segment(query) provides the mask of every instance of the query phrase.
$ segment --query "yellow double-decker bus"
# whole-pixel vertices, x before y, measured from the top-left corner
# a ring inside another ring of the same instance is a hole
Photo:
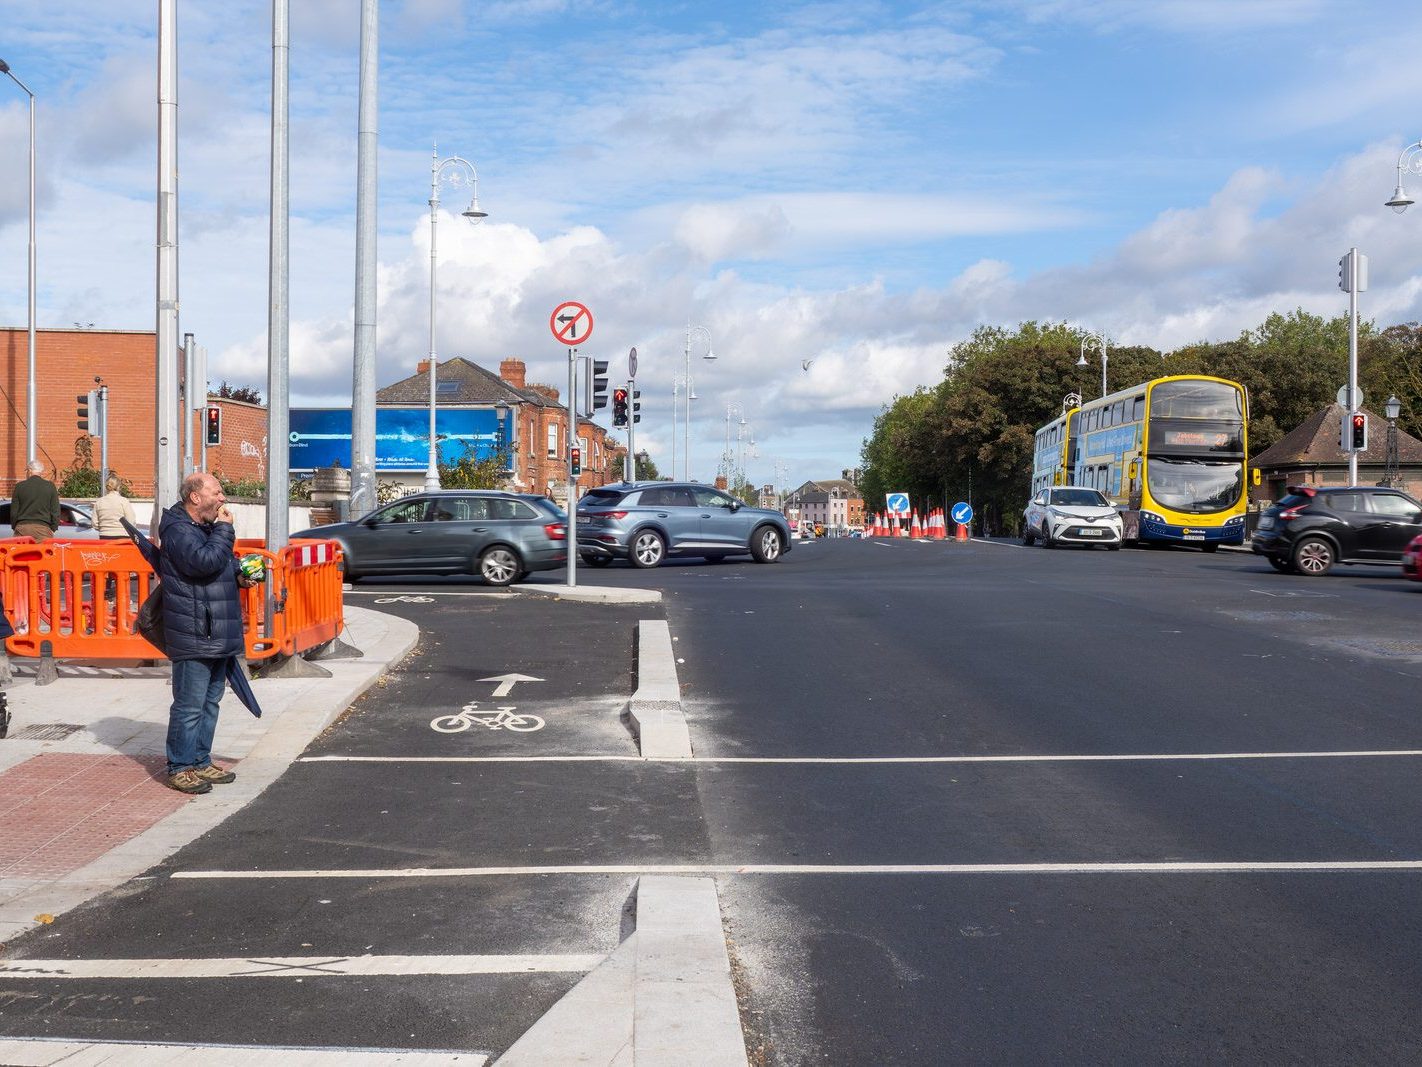
[[[1038,430],[1033,473],[1033,493],[1044,485],[1067,483],[1095,488],[1109,497],[1122,513],[1127,541],[1190,544],[1212,552],[1221,544],[1242,544],[1247,496],[1247,392],[1241,384],[1215,377],[1190,375],[1159,378],[1079,405]]]

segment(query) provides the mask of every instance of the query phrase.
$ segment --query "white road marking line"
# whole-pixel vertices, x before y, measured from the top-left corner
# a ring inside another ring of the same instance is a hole
[[[170,878],[187,880],[394,879],[417,878],[468,878],[506,876],[591,875],[643,876],[654,875],[694,875],[698,876],[776,874],[827,875],[976,874],[1277,873],[1394,872],[1422,872],[1422,860],[1382,861],[1333,860],[1329,861],[1235,861],[1215,862],[1167,861],[956,864],[839,865],[761,864],[611,865],[438,868],[273,870],[269,871],[175,871]]]
[[[0,1062],[25,1067],[46,1067],[69,1064],[107,1065],[173,1063],[189,1056],[211,1065],[255,1064],[334,1065],[341,1067],[390,1064],[413,1067],[456,1064],[480,1067],[488,1063],[489,1053],[450,1050],[349,1048],[293,1046],[244,1046],[216,1043],[196,1045],[132,1041],[89,1042],[63,1038],[39,1037],[0,1039]]]
[[[1032,547],[1009,541],[996,541],[983,538],[974,537],[969,539],[975,543],[979,543],[995,545],[1000,547],[1019,548],[1025,548]]]
[[[506,598],[517,594],[502,592],[466,591],[446,590],[406,590],[402,591],[380,590],[360,590],[345,588],[343,591],[345,595],[361,595],[381,597],[392,596],[451,596],[474,597],[499,597]]]
[[[0,975],[12,978],[41,979],[132,979],[363,976],[448,975],[588,972],[603,962],[605,955],[569,954],[565,955],[459,955],[335,957],[329,956],[177,959],[20,959],[0,961]]]
[[[297,762],[438,763],[611,762],[661,762],[683,764],[758,764],[781,765],[806,764],[821,765],[1024,763],[1089,762],[1145,762],[1420,757],[1422,749],[1403,750],[1358,750],[1156,754],[1065,754],[898,757],[714,757],[662,758],[621,755],[381,756],[335,755],[301,757]]]

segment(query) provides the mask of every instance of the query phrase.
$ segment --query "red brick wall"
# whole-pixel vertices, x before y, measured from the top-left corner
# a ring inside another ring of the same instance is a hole
[[[75,439],[82,435],[76,424],[76,396],[95,388],[94,375],[100,375],[109,389],[109,457],[111,469],[130,481],[138,495],[151,494],[154,486],[156,341],[154,332],[37,329],[36,334],[37,423],[37,457],[46,464],[49,477],[73,463]],[[23,328],[0,328],[0,452],[0,492],[8,495],[23,472],[26,459],[28,387],[28,332]],[[93,438],[94,464],[98,466],[100,442]]]
[[[248,480],[266,481],[267,472],[267,411],[266,406],[210,397],[209,405],[222,408],[221,444],[207,447],[207,470],[233,481]],[[199,446],[194,445],[195,461],[200,457]]]

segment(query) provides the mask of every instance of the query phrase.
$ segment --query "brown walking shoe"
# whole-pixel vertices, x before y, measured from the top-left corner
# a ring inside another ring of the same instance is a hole
[[[192,769],[184,769],[167,778],[166,783],[169,787],[187,794],[203,794],[211,791],[212,786],[204,780]]]
[[[214,764],[209,764],[203,767],[197,768],[193,773],[203,782],[213,784],[228,784],[234,781],[236,777],[235,772],[221,768]]]

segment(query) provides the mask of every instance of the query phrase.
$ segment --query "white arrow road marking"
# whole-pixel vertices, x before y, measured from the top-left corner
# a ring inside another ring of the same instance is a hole
[[[505,696],[510,693],[517,682],[541,682],[545,679],[514,673],[480,679],[480,681],[499,683],[492,694],[495,698]]]

